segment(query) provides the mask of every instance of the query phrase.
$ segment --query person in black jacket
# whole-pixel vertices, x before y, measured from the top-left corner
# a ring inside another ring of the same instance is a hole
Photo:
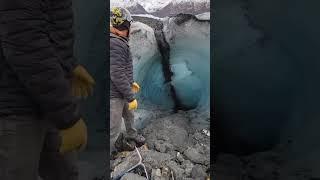
[[[119,7],[113,7],[110,13],[110,85],[110,153],[116,150],[115,143],[121,131],[122,118],[123,116],[125,124],[126,130],[126,138],[134,141],[139,144],[143,144],[145,140],[143,136],[138,135],[137,131],[134,127],[134,115],[133,110],[137,109],[138,103],[134,96],[134,93],[137,93],[140,89],[139,85],[133,80],[133,64],[128,43],[129,32],[132,19],[130,13],[127,9]]]
[[[87,96],[91,92],[94,81],[81,65],[77,64],[73,52],[73,16],[71,0],[1,0],[0,5],[0,180],[37,180],[40,173],[42,180],[69,180],[78,179],[75,158],[77,149],[85,147],[87,136],[85,123],[81,118],[75,96]]]

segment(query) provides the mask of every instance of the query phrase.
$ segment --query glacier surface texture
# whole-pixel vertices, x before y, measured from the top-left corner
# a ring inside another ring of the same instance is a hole
[[[216,15],[215,33],[217,34],[214,45],[215,55],[215,105],[216,109],[215,134],[219,137],[215,141],[215,146],[221,148],[214,150],[221,152],[248,154],[260,151],[266,151],[271,149],[277,144],[284,144],[287,148],[282,157],[287,157],[286,165],[298,168],[311,169],[315,177],[319,177],[319,156],[316,152],[320,151],[319,114],[320,90],[319,75],[320,65],[319,61],[320,35],[320,27],[317,19],[320,15],[318,9],[319,1],[303,1],[273,0],[269,1],[255,0],[242,1],[238,0],[224,0],[215,3]]]
[[[145,17],[136,17],[136,21],[132,27],[130,37],[130,46],[134,62],[134,79],[141,85],[142,90],[138,95],[141,109],[150,110],[153,108],[176,112],[179,110],[190,110],[200,112],[209,112],[210,106],[210,30],[209,15],[204,20],[200,20],[192,15],[181,15],[162,19],[162,20]]]

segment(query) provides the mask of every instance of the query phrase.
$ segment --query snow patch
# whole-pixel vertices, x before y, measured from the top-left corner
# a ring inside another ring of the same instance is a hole
[[[138,2],[135,0],[111,0],[110,3],[110,7],[114,7],[116,6],[128,8],[128,7],[132,7],[137,6]]]
[[[210,12],[206,12],[201,14],[196,15],[196,17],[200,20],[210,20]]]
[[[141,17],[145,17],[154,19],[159,20],[163,20],[164,18],[157,17],[150,14],[134,14],[134,16]]]
[[[149,0],[148,1],[144,0],[137,0],[145,9],[147,12],[152,13],[157,11],[168,5],[171,1],[169,0],[153,0],[149,1]]]

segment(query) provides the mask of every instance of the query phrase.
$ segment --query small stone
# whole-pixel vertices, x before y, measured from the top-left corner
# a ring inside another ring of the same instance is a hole
[[[163,143],[159,141],[157,141],[153,144],[155,144],[155,149],[160,152],[165,153],[167,148],[166,149],[166,145]]]
[[[161,175],[161,170],[160,169],[156,169],[155,174],[156,176],[160,177]]]
[[[184,153],[185,156],[193,162],[199,164],[208,164],[208,159],[205,158],[205,155],[202,155],[197,149],[193,148],[188,148]]]
[[[151,175],[151,179],[155,180],[159,180],[161,176],[161,170],[159,169],[152,169]]]
[[[210,131],[205,129],[202,130],[202,131],[206,136],[210,137]]]
[[[190,162],[192,161],[187,160],[185,162],[184,160],[183,167],[185,170],[185,172],[186,176],[190,176],[193,168],[195,166]]]
[[[180,163],[184,162],[184,159],[181,153],[179,152],[177,152],[177,156],[176,154],[177,159]]]
[[[172,170],[175,177],[175,179],[179,179],[183,178],[184,170],[181,168],[179,166],[176,162],[172,161],[171,161],[167,164],[168,166],[171,170]]]
[[[158,166],[166,162],[172,160],[170,159],[174,159],[175,156],[172,156],[169,154],[159,152],[157,151],[150,150],[142,152],[143,159],[146,166],[149,165],[154,168],[160,167]]]
[[[112,171],[117,165],[119,165],[122,161],[122,159],[118,158],[120,159],[117,159],[110,161]]]
[[[167,177],[169,177],[170,173],[169,168],[165,167],[162,169],[162,176]]]
[[[201,140],[202,138],[202,134],[198,132],[196,132],[193,136],[194,139],[197,140]]]

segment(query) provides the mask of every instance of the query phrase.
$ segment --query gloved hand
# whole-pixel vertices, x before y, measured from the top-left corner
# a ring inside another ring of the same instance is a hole
[[[72,86],[72,94],[77,97],[84,98],[89,97],[87,96],[92,95],[93,89],[94,83],[95,85],[95,81],[92,77],[83,66],[79,65],[77,65],[75,69],[73,71]]]
[[[138,103],[136,99],[134,99],[134,100],[128,103],[128,109],[131,110],[136,110],[138,106]]]
[[[80,151],[86,147],[87,143],[87,128],[85,123],[82,118],[79,121],[70,128],[63,130],[60,131],[60,134],[62,141],[60,148],[60,153],[64,154],[65,153],[75,150],[79,150]]]
[[[138,93],[140,90],[140,88],[139,83],[138,85],[135,81],[132,85],[132,90],[134,93]]]

